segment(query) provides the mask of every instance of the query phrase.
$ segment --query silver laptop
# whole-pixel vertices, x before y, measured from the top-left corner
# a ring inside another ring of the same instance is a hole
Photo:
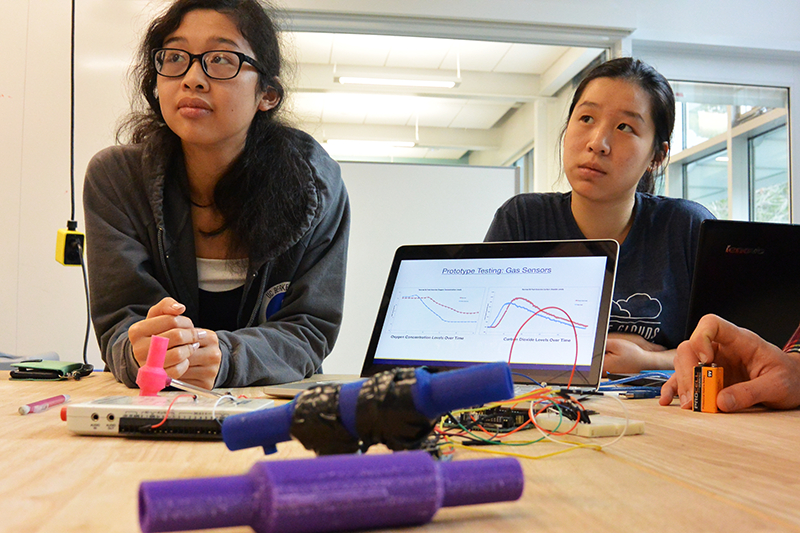
[[[396,251],[361,373],[362,379],[395,367],[425,367],[433,371],[445,371],[487,362],[506,361],[511,366],[516,384],[542,383],[578,389],[596,389],[600,382],[618,254],[618,244],[612,240],[575,240],[402,246]],[[321,374],[300,382],[267,387],[263,391],[273,396],[290,397],[333,377]]]

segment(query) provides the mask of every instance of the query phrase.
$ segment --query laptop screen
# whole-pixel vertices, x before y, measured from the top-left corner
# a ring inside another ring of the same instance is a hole
[[[392,266],[362,375],[367,375],[396,366],[422,366],[442,370],[495,361],[509,361],[513,371],[548,384],[566,384],[570,378],[575,386],[595,386],[600,380],[618,247],[615,241],[549,241],[533,242],[408,246],[399,248]]]

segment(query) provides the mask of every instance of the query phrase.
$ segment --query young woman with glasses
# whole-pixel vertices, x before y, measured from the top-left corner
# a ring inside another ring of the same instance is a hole
[[[701,221],[714,216],[701,205],[690,201],[653,195],[655,180],[666,163],[675,115],[674,94],[667,80],[649,65],[633,58],[619,58],[600,64],[589,72],[576,89],[562,135],[562,166],[572,190],[566,193],[522,194],[513,198],[498,210],[486,237],[486,241],[577,239],[615,239],[621,244],[604,366],[607,372],[632,373],[647,369],[672,369],[676,346],[684,339],[694,262]]]
[[[104,149],[89,164],[84,189],[92,318],[104,360],[117,379],[133,388],[139,367],[146,361],[150,335],[169,338],[165,367],[169,376],[206,388],[243,386],[296,380],[316,372],[334,344],[342,317],[349,216],[348,197],[337,165],[310,136],[284,125],[275,116],[285,97],[280,78],[281,58],[276,29],[267,10],[256,0],[178,0],[150,25],[141,44],[134,73],[142,102],[117,133],[129,143]]]

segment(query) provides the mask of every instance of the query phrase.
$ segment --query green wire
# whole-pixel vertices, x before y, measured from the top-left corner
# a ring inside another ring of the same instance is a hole
[[[517,446],[524,446],[540,442],[547,437],[543,436],[538,439],[531,441],[515,443],[508,443],[496,440],[487,439],[475,434],[458,421],[452,414],[448,413],[449,417],[455,422],[457,426],[475,440],[488,444],[496,445]],[[559,423],[554,431],[557,431],[560,427],[563,420],[563,414],[559,405],[554,402],[550,402],[559,410]]]

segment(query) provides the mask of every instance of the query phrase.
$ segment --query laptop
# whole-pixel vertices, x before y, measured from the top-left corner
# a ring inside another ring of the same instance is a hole
[[[800,225],[718,220],[705,220],[701,226],[689,307],[686,338],[690,337],[702,315],[714,313],[739,326],[749,329],[773,344],[782,348],[800,324],[800,273],[796,256],[800,248]]]
[[[596,389],[600,382],[618,254],[618,244],[612,240],[575,240],[456,244],[410,245],[398,247],[394,257],[361,372],[362,379],[396,367],[425,367],[432,371],[445,371],[488,362],[504,361],[510,363],[515,382],[529,385],[534,382],[580,389]],[[273,396],[290,397],[330,378],[322,374],[296,383],[265,387],[264,392]]]

